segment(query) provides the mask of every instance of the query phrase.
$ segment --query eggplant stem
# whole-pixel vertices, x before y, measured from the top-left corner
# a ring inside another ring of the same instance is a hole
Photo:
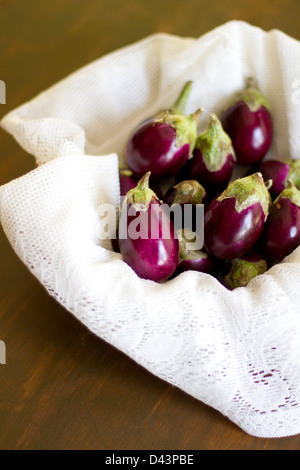
[[[184,86],[179,96],[172,107],[171,110],[174,114],[184,114],[185,112],[187,102],[190,94],[192,83],[192,81],[188,81]]]

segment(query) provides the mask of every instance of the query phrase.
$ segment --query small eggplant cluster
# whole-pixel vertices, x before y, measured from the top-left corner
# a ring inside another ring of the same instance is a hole
[[[219,119],[215,113],[211,113],[206,130],[198,135],[197,130],[202,107],[186,117],[184,113],[193,82],[186,83],[174,105],[141,123],[134,131],[128,141],[125,152],[128,168],[120,170],[120,186],[123,199],[118,226],[118,237],[113,243],[114,250],[120,252],[124,261],[142,278],[160,282],[172,279],[185,271],[194,270],[214,276],[229,289],[246,286],[250,280],[268,270],[270,266],[281,261],[300,244],[300,161],[289,159],[280,161],[264,160],[271,146],[273,135],[272,116],[267,98],[254,86],[253,80],[249,79],[245,88],[236,94]],[[178,227],[172,216],[173,212],[165,209],[177,206],[183,208],[192,207],[191,225],[185,225],[184,219]],[[204,206],[203,223],[204,240],[200,247],[193,243],[199,236],[199,227],[195,222],[199,205]],[[250,167],[244,177],[233,179],[233,171],[236,166]],[[132,227],[140,230],[131,231]]]

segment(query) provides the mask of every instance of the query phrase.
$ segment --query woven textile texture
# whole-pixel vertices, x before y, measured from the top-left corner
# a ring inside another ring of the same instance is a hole
[[[187,114],[202,106],[204,110],[199,123],[199,132],[206,126],[210,112],[220,114],[232,93],[244,87],[247,76],[253,76],[271,104],[274,123],[274,139],[268,158],[300,157],[300,103],[297,94],[299,79],[300,43],[279,31],[266,32],[242,22],[232,21],[197,39],[156,34],[101,58],[80,69],[5,116],[0,123],[37,162],[36,169],[0,188],[0,217],[3,228],[14,250],[31,272],[54,298],[94,333],[126,354],[150,372],[218,410],[249,434],[260,437],[280,437],[300,433],[300,307],[296,300],[300,282],[300,249],[243,288],[229,291],[210,275],[190,271],[161,284],[139,278],[112,248],[109,238],[104,239],[107,219],[103,211],[103,204],[118,207],[119,201],[118,165],[124,165],[124,150],[128,137],[137,124],[158,110],[171,106],[186,80],[194,81],[187,107]]]

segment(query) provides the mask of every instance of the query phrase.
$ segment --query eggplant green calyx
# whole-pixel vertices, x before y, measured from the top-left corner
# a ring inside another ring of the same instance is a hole
[[[287,182],[287,186],[278,196],[275,200],[273,204],[276,205],[280,204],[280,199],[284,198],[288,199],[295,205],[300,208],[300,190],[297,188],[292,180],[288,180]]]
[[[198,181],[194,180],[185,180],[172,187],[177,190],[172,204],[182,204],[189,203],[194,205],[201,204],[203,199],[206,195],[206,192],[204,188]]]
[[[231,198],[235,198],[235,210],[239,212],[257,203],[261,204],[266,220],[269,213],[270,193],[266,187],[261,173],[258,172],[248,176],[234,180],[217,199],[217,201],[221,202],[225,199]]]
[[[157,199],[156,193],[149,188],[149,179],[152,172],[149,171],[140,179],[136,187],[128,191],[124,200],[123,207],[128,203],[132,206],[138,211],[146,211],[148,208],[153,198]]]
[[[186,260],[196,260],[200,258],[206,259],[209,256],[205,252],[200,249],[190,249],[189,244],[195,245],[197,242],[197,234],[188,228],[187,228],[177,230],[177,235],[179,243],[179,261]]]
[[[193,157],[192,156],[192,152],[195,146],[197,135],[197,127],[199,119],[203,111],[204,110],[200,108],[193,113],[188,116],[184,116],[179,114],[173,114],[167,113],[162,117],[155,121],[159,122],[163,122],[173,127],[176,131],[176,140],[175,145],[179,148],[186,144],[190,144],[189,154],[189,158]]]
[[[251,112],[256,112],[259,108],[263,106],[269,111],[272,109],[269,102],[262,92],[256,87],[253,77],[248,77],[246,87],[242,90],[236,93],[233,104],[243,101],[248,107]]]
[[[220,121],[214,113],[210,113],[210,120],[207,128],[197,139],[195,145],[195,149],[200,149],[206,167],[208,171],[213,172],[219,171],[225,163],[227,158],[230,153],[236,160],[235,154],[230,137],[224,130]]]
[[[234,289],[240,287],[245,287],[250,281],[250,280],[263,273],[267,271],[267,262],[263,259],[253,262],[247,261],[241,258],[237,258],[232,260],[231,264],[231,268],[229,272],[224,276],[224,282],[226,286],[230,289]]]
[[[282,161],[285,163],[290,167],[287,177],[287,181],[288,180],[294,181],[293,182],[297,188],[300,188],[300,160],[287,159]]]

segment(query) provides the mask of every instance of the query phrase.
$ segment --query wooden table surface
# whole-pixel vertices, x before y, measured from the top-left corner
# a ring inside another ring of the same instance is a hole
[[[0,449],[21,449],[184,450],[285,450],[300,449],[300,435],[278,439],[260,439],[249,436],[218,412],[155,377],[121,353],[92,334],[50,297],[16,256],[1,229],[0,234],[0,339],[6,344],[6,364],[0,366]],[[156,32],[161,32],[196,37],[231,19],[242,19],[267,30],[277,28],[300,40],[299,20],[300,14],[300,0],[242,0],[238,2],[227,0],[163,0],[126,0],[90,0],[86,2],[79,0],[0,0],[0,79],[6,83],[6,104],[0,104],[0,117],[75,70],[102,55]],[[34,159],[18,146],[11,136],[0,130],[0,184],[6,183],[34,168]]]

